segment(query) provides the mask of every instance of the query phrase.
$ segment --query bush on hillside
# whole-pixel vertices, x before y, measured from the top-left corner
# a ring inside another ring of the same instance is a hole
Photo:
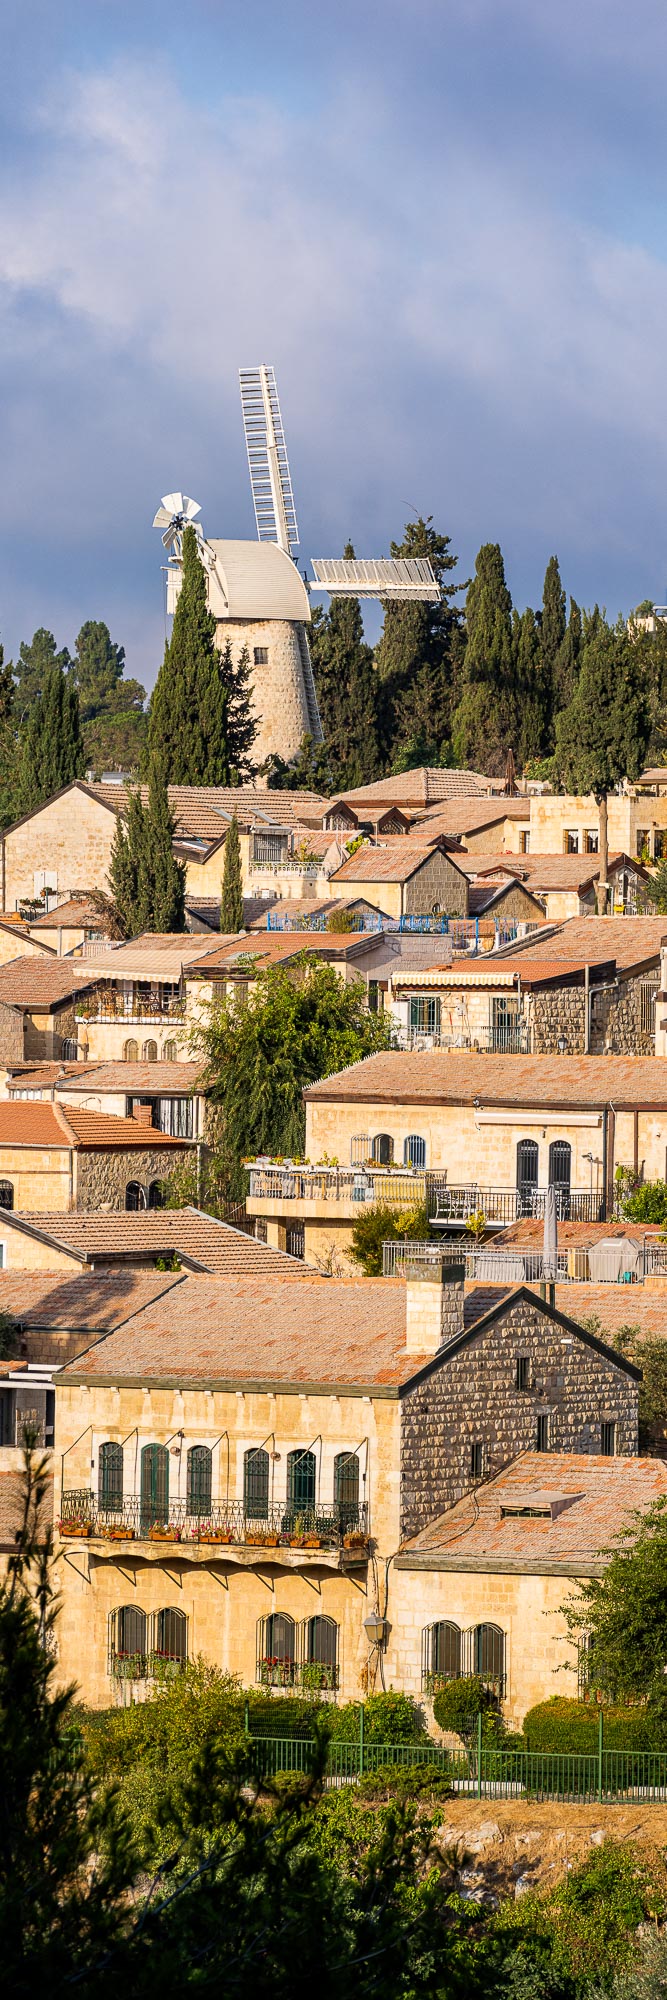
[[[364,1703],[364,1743],[397,1744],[423,1741],[428,1736],[422,1708],[410,1695],[390,1688],[387,1692],[370,1695]],[[358,1741],[360,1732],[360,1703],[349,1703],[338,1709],[330,1709],[332,1739],[340,1741]]]
[[[594,1756],[598,1750],[600,1709],[597,1704],[566,1697],[554,1697],[533,1707],[525,1717],[523,1731],[526,1747],[530,1751]],[[605,1705],[603,1711],[603,1740],[605,1749],[636,1751],[662,1748],[664,1744],[664,1733],[648,1709],[640,1705]]]

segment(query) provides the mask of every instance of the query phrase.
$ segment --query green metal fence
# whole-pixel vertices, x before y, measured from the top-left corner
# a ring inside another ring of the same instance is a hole
[[[393,1774],[423,1768],[449,1783],[454,1794],[475,1797],[550,1799],[586,1803],[646,1802],[667,1800],[667,1752],[604,1750],[603,1716],[600,1710],[597,1752],[585,1754],[503,1749],[485,1745],[479,1716],[476,1741],[469,1749],[444,1747],[429,1741],[399,1744],[380,1744],[365,1740],[362,1708],[357,1740],[330,1740],[327,1753],[326,1782],[333,1787],[384,1771]],[[314,1744],[311,1739],[252,1733],[247,1725],[256,1775],[269,1778],[282,1773],[307,1774],[312,1766]]]

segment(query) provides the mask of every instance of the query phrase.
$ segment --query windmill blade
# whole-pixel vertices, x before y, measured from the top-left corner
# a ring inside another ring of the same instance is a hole
[[[167,508],[164,504],[161,504],[156,513],[152,524],[154,528],[160,528],[168,526],[173,518],[173,512]]]
[[[196,517],[201,511],[201,505],[186,495],[182,495],[182,506],[180,511],[187,523],[193,523]]]
[[[262,364],[254,368],[240,370],[240,387],[244,427],[258,539],[277,543],[290,555],[300,542],[286,444],[273,366]]]
[[[327,592],[331,596],[341,597],[350,596],[367,599],[440,601],[441,592],[430,562],[426,557],[405,559],[310,559],[315,581],[311,588]]]

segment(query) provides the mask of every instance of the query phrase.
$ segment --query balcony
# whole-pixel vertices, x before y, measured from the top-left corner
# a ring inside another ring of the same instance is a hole
[[[508,1189],[484,1187],[474,1183],[456,1187],[447,1185],[444,1175],[427,1175],[429,1218],[434,1228],[460,1230],[465,1228],[475,1216],[483,1215],[487,1229],[502,1229],[525,1216],[543,1220],[548,1190],[526,1185]],[[590,1223],[605,1220],[604,1198],[596,1192],[556,1186],[557,1219]]]
[[[531,1249],[521,1244],[473,1247],[468,1239],[448,1243],[401,1240],[383,1243],[383,1276],[404,1278],[417,1267],[439,1271],[444,1263],[464,1264],[466,1281],[508,1285],[545,1283],[644,1284],[647,1274],[656,1270],[667,1275],[667,1264],[654,1264],[650,1245],[640,1245],[635,1271],[622,1270],[622,1257],[615,1250],[594,1252],[593,1269],[589,1260],[589,1249],[585,1246],[573,1246],[557,1251],[555,1259],[547,1267],[541,1249]]]
[[[528,1023],[520,1022],[516,1026],[502,1028],[482,1027],[469,1033],[447,1034],[436,1027],[416,1026],[396,1030],[394,1036],[396,1045],[406,1050],[435,1048],[455,1052],[503,1054],[529,1054],[531,1050],[531,1035]]]
[[[99,1021],[118,1021],[122,1023],[174,1020],[184,1020],[186,1013],[185,996],[163,995],[157,989],[147,995],[134,993],[122,994],[100,991],[88,995],[76,1002],[75,1015],[76,1020]]]
[[[324,1559],[329,1566],[348,1568],[367,1560],[370,1529],[368,1504],[329,1503],[297,1509],[287,1504],[267,1506],[263,1514],[249,1514],[241,1501],[218,1502],[202,1512],[192,1512],[186,1501],[172,1501],[164,1512],[133,1494],[107,1506],[89,1489],[73,1489],[62,1493],[59,1531],[62,1539],[95,1542],[95,1554],[113,1557],[115,1550],[132,1542],[141,1544],[141,1554],[159,1560],[167,1552],[190,1561],[207,1561],[217,1557],[247,1566],[268,1560],[286,1568]]]
[[[382,1168],[371,1163],[350,1167],[300,1165],[290,1162],[281,1163],[255,1160],[249,1164],[250,1183],[248,1203],[273,1201],[282,1208],[291,1201],[302,1207],[304,1203],[349,1204],[352,1214],[364,1202],[380,1201],[403,1206],[416,1206],[425,1199],[427,1175],[420,1170]]]

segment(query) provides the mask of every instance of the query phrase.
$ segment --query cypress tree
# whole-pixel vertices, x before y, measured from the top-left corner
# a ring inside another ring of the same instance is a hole
[[[381,756],[386,767],[391,766],[396,755],[409,740],[418,737],[440,757],[452,729],[452,645],[460,622],[450,602],[455,588],[444,583],[445,576],[455,568],[458,559],[450,554],[450,537],[440,535],[433,527],[432,518],[407,523],[402,544],[391,543],[392,557],[424,557],[429,558],[442,594],[438,603],[389,601],[383,605],[384,616],[383,631],[374,656],[378,683],[378,730]]]
[[[579,607],[574,599],[570,597],[570,611],[568,624],[556,659],[554,673],[554,735],[557,714],[572,700],[579,672],[582,646],[582,615]]]
[[[566,633],[565,594],[562,586],[557,556],[551,556],[545,572],[540,630],[545,706],[545,732],[541,751],[533,754],[547,754],[553,747],[556,714],[561,705],[557,683],[557,664]]]
[[[15,689],[12,662],[4,663],[4,649],[0,643],[0,829],[9,825],[14,817],[18,816],[17,799],[17,774],[16,740],[14,724]]]
[[[571,702],[558,719],[556,733],[556,763],[559,776],[569,791],[594,795],[599,808],[599,838],[600,872],[598,898],[600,913],[604,913],[608,888],[607,793],[626,778],[635,782],[644,765],[651,725],[649,692],[643,648],[635,643],[621,618],[612,630],[596,609],[587,620],[579,677]]]
[[[166,783],[185,785],[226,785],[230,782],[227,737],[227,691],[220,670],[220,658],[215,642],[215,620],[207,609],[205,572],[199,557],[195,531],[190,524],[183,533],[182,580],[172,629],[151,701],[148,734],[149,759],[158,756]]]
[[[177,860],[173,851],[175,824],[170,810],[167,790],[158,760],[153,758],[150,769],[147,798],[143,799],[140,789],[131,788],[128,792],[124,814],[118,816],[109,869],[109,877],[115,913],[126,937],[146,932],[178,932],[184,929],[185,895],[185,864]]]
[[[244,645],[236,663],[233,658],[230,640],[218,656],[220,681],[227,697],[226,718],[226,733],[229,782],[236,787],[252,781],[255,771],[250,755],[259,728],[259,720],[253,706],[252,677],[249,648]]]
[[[328,611],[316,613],[310,635],[313,670],[333,790],[347,790],[370,781],[378,775],[380,769],[376,729],[376,684],[372,650],[364,638],[362,614],[358,599],[333,597]],[[354,548],[348,543],[343,553],[348,560],[354,557]]]
[[[513,625],[514,665],[520,727],[516,742],[517,759],[521,768],[530,760],[544,757],[549,747],[551,719],[550,685],[542,654],[538,621],[532,608],[527,607],[523,614],[513,611]]]
[[[29,812],[64,787],[83,775],[85,770],[85,751],[80,725],[78,695],[72,675],[63,673],[58,665],[48,667],[44,675],[41,697],[30,712],[20,736],[17,778],[17,808],[19,815]]]
[[[516,747],[521,735],[520,707],[515,676],[510,594],[506,584],[502,554],[498,544],[487,544],[480,549],[476,562],[475,575],[468,589],[466,604],[467,642],[463,691],[454,720],[454,746],[460,763],[496,776],[504,773],[508,749]]]
[[[235,935],[243,929],[244,916],[241,860],[238,821],[235,812],[231,819],[225,843],[220,918],[220,929],[222,934]]]

